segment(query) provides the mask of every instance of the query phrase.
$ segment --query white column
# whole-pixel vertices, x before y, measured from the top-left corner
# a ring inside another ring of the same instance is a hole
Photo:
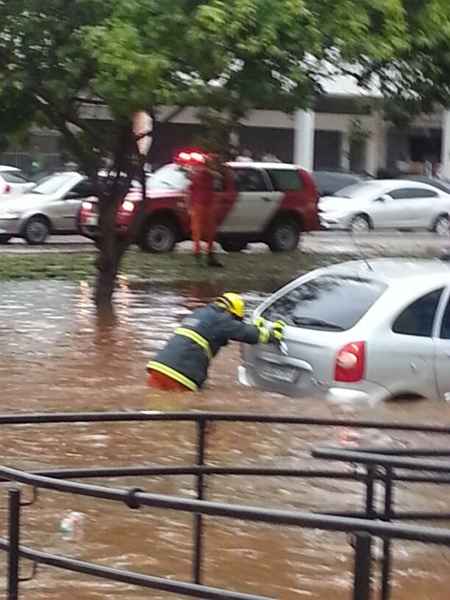
[[[443,111],[442,134],[442,143],[441,166],[441,170],[442,176],[446,178],[450,178],[450,109],[448,109]]]
[[[229,141],[231,146],[237,149],[239,148],[240,144],[240,137],[239,132],[238,130],[234,130],[230,132]]]
[[[380,118],[381,128],[379,132],[379,154],[378,167],[383,169],[387,168],[388,144],[388,125],[384,118],[384,113],[380,113]]]
[[[342,169],[346,170],[350,170],[350,137],[348,131],[342,131],[341,154],[340,161]]]
[[[294,147],[294,162],[307,170],[312,171],[314,167],[314,143],[315,121],[315,115],[313,111],[298,110],[295,114]]]
[[[367,140],[366,161],[366,167],[367,172],[373,175],[376,175],[378,170],[386,166],[386,136],[384,119],[382,113],[377,112],[373,117],[370,128],[370,135]]]
[[[366,162],[365,169],[368,173],[372,175],[376,175],[378,168],[378,142],[376,134],[372,133],[368,138],[366,142]]]

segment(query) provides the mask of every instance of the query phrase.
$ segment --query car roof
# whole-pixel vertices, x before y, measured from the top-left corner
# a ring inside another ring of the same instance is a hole
[[[437,193],[446,194],[442,190],[425,183],[404,179],[376,179],[378,180],[368,179],[352,184],[352,187],[360,186],[366,193],[376,192],[382,192],[386,190],[394,190],[406,187],[410,188],[413,187],[415,188],[431,190]],[[335,194],[338,196],[340,190]]]
[[[327,175],[341,177],[352,177],[360,179],[364,179],[371,176],[363,174],[350,171],[341,170],[325,169],[317,169],[312,172],[318,175]]]
[[[419,182],[424,183],[431,186],[431,187],[435,187],[445,192],[450,193],[450,185],[448,181],[443,180],[430,177],[422,175],[406,175],[408,176],[402,175],[401,179],[415,182]]]
[[[45,177],[53,177],[57,176],[66,175],[68,176],[75,177],[73,176],[86,177],[80,173],[76,171],[57,171],[52,173]]]
[[[7,165],[0,165],[0,173],[3,172],[21,172],[19,171],[21,170],[16,167],[11,166]]]
[[[396,180],[379,180],[382,181],[386,181],[390,184],[398,184],[398,187],[412,187],[412,183],[415,188],[432,189],[437,190],[432,184],[425,182],[407,179],[398,179]]]
[[[369,179],[361,182],[361,185],[375,187],[380,187],[386,188],[390,187],[394,188],[407,186],[411,187],[412,183],[416,186],[421,187],[430,187],[426,184],[421,183],[423,182],[418,182],[405,179]]]
[[[232,168],[247,168],[270,169],[289,169],[296,170],[302,168],[300,165],[290,163],[270,162],[244,161],[233,161],[226,164]]]
[[[438,259],[392,258],[368,258],[365,260],[354,260],[326,267],[322,272],[346,276],[352,276],[365,277],[383,282],[389,285],[405,282],[406,280],[439,278],[450,283],[450,263],[446,261]]]

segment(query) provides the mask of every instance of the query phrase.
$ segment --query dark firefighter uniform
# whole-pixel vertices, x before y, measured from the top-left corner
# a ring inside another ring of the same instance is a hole
[[[184,320],[173,336],[166,345],[147,366],[149,374],[149,385],[162,389],[184,389],[195,391],[202,387],[207,378],[210,361],[214,358],[222,347],[227,345],[231,340],[250,344],[265,343],[282,340],[282,324],[270,331],[262,323],[258,325],[247,324],[242,321],[245,311],[245,304],[243,300],[238,294],[226,293],[214,302],[202,308],[196,310]],[[171,386],[170,381],[176,384]]]

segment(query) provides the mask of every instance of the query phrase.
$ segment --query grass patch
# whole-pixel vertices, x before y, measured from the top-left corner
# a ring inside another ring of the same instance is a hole
[[[147,254],[137,250],[131,250],[126,255],[121,266],[120,274],[127,277],[132,281],[164,284],[169,283],[211,283],[218,286],[233,284],[235,289],[242,288],[257,284],[259,289],[273,287],[291,279],[298,274],[320,266],[342,261],[345,257],[310,254],[306,254],[299,251],[283,254],[273,254],[269,252],[249,254],[245,253],[227,254],[220,257],[225,269],[213,269],[195,264],[193,256],[188,253],[174,253],[163,255]],[[56,279],[77,281],[91,279],[95,276],[95,254],[77,253],[43,254],[25,255],[0,255],[0,280],[31,280]]]
[[[0,256],[0,280],[37,280],[48,279],[81,280],[94,276],[95,271],[93,255],[81,254],[46,254],[17,255],[10,255],[6,254]]]

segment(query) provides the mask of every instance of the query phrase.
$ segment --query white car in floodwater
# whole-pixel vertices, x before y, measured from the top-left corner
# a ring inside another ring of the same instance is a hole
[[[437,259],[420,260],[404,259],[376,259],[368,261],[353,261],[312,271],[292,282],[272,295],[256,309],[254,316],[266,319],[269,323],[281,319],[286,323],[284,352],[276,346],[242,346],[242,365],[239,369],[240,382],[292,396],[316,396],[333,401],[364,401],[375,402],[403,397],[450,399],[450,262]]]

